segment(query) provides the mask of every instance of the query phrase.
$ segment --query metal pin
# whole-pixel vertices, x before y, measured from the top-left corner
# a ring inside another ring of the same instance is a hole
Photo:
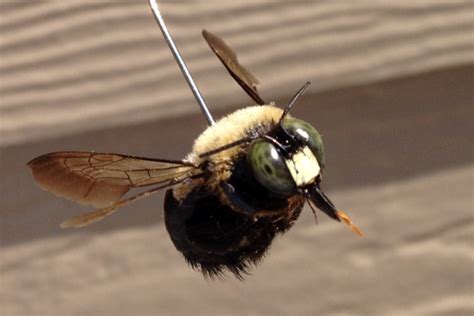
[[[189,71],[171,36],[162,17],[157,4],[156,0],[149,0],[150,5],[157,22],[170,49],[190,88],[200,107],[203,114],[207,120],[209,125],[213,125],[215,121],[210,112],[202,96]]]

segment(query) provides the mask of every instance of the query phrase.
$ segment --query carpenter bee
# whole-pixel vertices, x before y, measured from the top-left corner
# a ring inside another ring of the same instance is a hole
[[[336,221],[343,221],[358,234],[363,234],[343,212],[338,210],[321,189],[322,172],[325,166],[324,148],[321,136],[316,129],[306,122],[290,116],[289,112],[291,108],[308,87],[309,82],[303,86],[284,109],[266,103],[260,96],[256,87],[257,81],[253,75],[238,63],[236,55],[222,39],[204,30],[203,37],[231,75],[257,104],[236,111],[210,125],[195,141],[191,153],[183,160],[172,160],[145,158],[118,154],[87,152],[58,152],[42,155],[29,162],[34,177],[41,187],[59,196],[98,208],[94,211],[77,216],[62,223],[61,227],[81,227],[98,221],[116,211],[119,207],[163,189],[167,189],[164,204],[165,224],[172,241],[190,265],[210,277],[222,275],[227,269],[240,279],[247,273],[250,266],[258,263],[267,251],[275,236],[288,230],[299,216],[306,201],[315,214],[312,204]],[[129,189],[154,186],[152,189],[127,198],[122,198]]]

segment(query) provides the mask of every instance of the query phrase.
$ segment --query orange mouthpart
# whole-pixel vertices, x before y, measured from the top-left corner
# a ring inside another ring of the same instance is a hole
[[[361,229],[358,228],[352,221],[347,214],[346,214],[342,211],[338,210],[337,213],[338,217],[356,234],[361,237],[365,236]]]

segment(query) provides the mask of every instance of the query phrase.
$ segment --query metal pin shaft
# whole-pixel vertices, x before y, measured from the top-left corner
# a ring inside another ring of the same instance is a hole
[[[200,107],[203,114],[208,121],[209,125],[213,125],[215,121],[210,112],[202,96],[189,71],[171,36],[162,17],[157,4],[156,0],[149,0],[150,5],[157,22],[170,49],[190,88]]]

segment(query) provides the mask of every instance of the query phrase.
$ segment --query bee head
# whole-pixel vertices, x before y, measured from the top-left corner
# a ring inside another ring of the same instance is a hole
[[[287,115],[291,107],[307,88],[306,84],[295,96],[286,108],[275,128],[266,135],[252,141],[247,152],[247,160],[257,181],[268,190],[281,196],[292,196],[300,193],[330,217],[336,220],[340,220],[336,209],[333,204],[320,188],[321,174],[325,166],[324,147],[321,135],[315,128],[305,121],[293,118]]]
[[[247,153],[247,158],[256,179],[269,190],[275,193],[283,195],[293,195],[300,189],[314,182],[320,177],[321,171],[324,167],[324,149],[322,139],[319,133],[309,124],[301,120],[290,118],[286,118],[269,133],[263,137],[257,139],[252,142]]]

